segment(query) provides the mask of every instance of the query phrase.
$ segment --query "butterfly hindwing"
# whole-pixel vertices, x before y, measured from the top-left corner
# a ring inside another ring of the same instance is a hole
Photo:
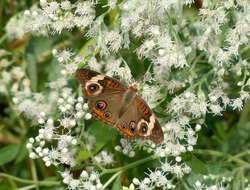
[[[159,123],[157,119],[154,114],[148,106],[140,97],[136,96],[134,100],[131,102],[126,111],[118,121],[116,125],[122,135],[130,139],[149,139],[156,143],[159,143],[163,141],[163,133]]]

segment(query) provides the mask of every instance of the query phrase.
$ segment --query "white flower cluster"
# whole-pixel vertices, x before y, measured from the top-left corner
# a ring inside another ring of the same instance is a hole
[[[81,97],[79,97],[76,99],[72,96],[71,91],[72,89],[67,88],[63,88],[62,91],[61,97],[57,100],[58,105],[58,109],[66,116],[64,118],[60,119],[60,124],[65,128],[69,128],[74,127],[77,123],[77,121],[81,119],[84,116],[85,119],[91,119],[91,117],[92,117],[90,113],[87,113],[88,105],[87,103],[84,103],[84,99]],[[66,115],[69,115],[67,118]]]
[[[34,121],[39,118],[38,113],[44,112],[48,113],[51,109],[53,103],[57,97],[57,92],[50,92],[49,99],[45,98],[44,94],[32,92],[32,88],[31,83],[29,79],[26,75],[25,70],[21,67],[15,65],[13,60],[9,60],[5,57],[9,55],[8,52],[1,50],[0,53],[0,93],[7,94],[14,104],[15,108],[18,112],[26,115],[26,116]],[[46,99],[48,102],[43,101]]]
[[[133,78],[130,69],[125,61],[124,65],[122,65],[122,58],[120,59],[115,59],[114,57],[110,56],[103,60],[105,62],[100,64],[105,64],[105,70],[107,74],[107,75],[112,76],[118,76],[128,84],[132,84],[133,82]]]
[[[175,188],[175,185],[172,184],[170,180],[167,179],[166,174],[158,170],[154,171],[156,172],[151,172],[148,177],[144,178],[141,182],[139,179],[135,178],[133,180],[133,184],[135,184],[136,188],[136,189],[145,190],[152,190],[156,188],[154,187],[163,187],[165,189],[171,189]]]
[[[77,143],[77,141],[73,136],[64,134],[65,135],[62,135],[58,134],[56,125],[55,127],[54,125],[54,121],[50,118],[45,121],[42,117],[44,117],[45,113],[41,112],[41,118],[37,121],[42,125],[44,125],[39,130],[39,134],[34,138],[30,138],[29,141],[26,146],[29,150],[30,152],[29,156],[33,159],[39,158],[43,158],[42,159],[47,167],[54,165],[56,166],[60,164],[65,164],[73,166],[75,165],[74,160],[75,152],[77,151],[73,148]],[[53,147],[53,146],[49,147],[48,144],[55,141],[57,142],[57,146]]]
[[[63,29],[73,30],[71,28],[77,27],[84,28],[90,25],[95,17],[95,9],[93,9],[93,5],[91,1],[79,2],[75,4],[71,4],[71,2],[67,0],[61,2],[41,0],[40,5],[41,9],[36,6],[29,10],[24,11],[23,15],[18,15],[10,20],[6,27],[7,32],[11,38],[21,38],[25,33],[30,32],[36,35],[37,34],[48,35],[48,33],[57,33],[61,33]]]
[[[70,75],[74,74],[78,67],[79,62],[80,63],[84,63],[85,61],[85,56],[81,55],[76,55],[72,52],[69,50],[64,50],[60,52],[58,52],[55,48],[52,52],[52,53],[57,59],[60,64],[61,62],[65,69],[61,71],[63,75],[69,74]]]
[[[94,156],[96,157],[94,157],[97,162],[104,166],[108,166],[113,165],[115,161],[114,160],[114,155],[111,153],[104,150],[101,151],[101,152],[96,155]]]
[[[61,88],[61,97],[58,98],[57,103],[57,107],[62,116],[58,120],[60,124],[55,124],[54,120],[50,118],[43,112],[40,113],[38,121],[40,127],[38,135],[34,138],[30,138],[26,146],[30,152],[29,157],[33,159],[41,158],[44,162],[47,167],[53,165],[57,166],[61,164],[65,164],[71,167],[75,166],[75,159],[78,151],[76,146],[79,142],[77,135],[81,129],[83,118],[87,120],[91,118],[91,114],[87,112],[88,105],[84,101],[82,97],[74,98],[69,88]],[[68,189],[77,189],[80,187],[87,190],[96,190],[101,189],[102,185],[99,179],[99,175],[92,170],[90,175],[84,170],[81,175],[80,179],[73,179],[72,175],[67,171],[62,172],[63,182],[68,185]],[[113,164],[113,156],[102,153],[103,159],[102,161],[106,164]],[[92,146],[95,141],[91,136],[85,134],[87,143],[86,146],[90,151]]]
[[[132,157],[136,156],[135,155],[134,147],[135,148],[133,145],[133,142],[128,141],[127,139],[121,138],[120,140],[121,146],[119,145],[115,146],[115,150],[123,153],[123,154],[128,156],[132,158]]]
[[[28,96],[31,94],[30,84],[30,80],[27,77],[23,69],[23,68],[17,66],[13,66],[11,62],[2,55],[1,57],[0,55],[0,72],[1,70],[0,79],[0,93],[7,93],[8,88],[11,94],[20,94],[21,91],[23,95]]]
[[[197,190],[224,190],[228,189],[226,185],[224,185],[221,183],[220,183],[216,185],[208,185],[204,184],[199,181],[196,181],[194,185],[194,189]]]
[[[65,170],[67,171],[62,172],[61,175],[63,179],[63,183],[67,184],[68,185],[67,189],[72,190],[78,189],[85,190],[98,190],[102,189],[103,186],[99,178],[99,173],[94,171],[88,173],[87,171],[83,170],[81,173],[79,178],[78,179],[74,179],[72,175],[69,171]]]

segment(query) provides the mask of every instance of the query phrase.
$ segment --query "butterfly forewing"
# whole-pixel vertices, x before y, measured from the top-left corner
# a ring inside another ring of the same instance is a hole
[[[76,72],[76,77],[80,82],[82,86],[82,93],[88,100],[89,109],[92,114],[95,118],[100,120],[110,125],[114,125],[118,118],[118,114],[117,109],[119,109],[121,105],[120,104],[122,98],[127,88],[118,82],[118,81],[100,73],[86,69],[78,69]]]

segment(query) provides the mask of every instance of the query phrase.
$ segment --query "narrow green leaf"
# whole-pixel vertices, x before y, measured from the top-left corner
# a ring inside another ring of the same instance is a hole
[[[15,162],[16,164],[22,162],[24,160],[28,153],[26,146],[26,143],[23,142],[20,146],[20,147],[17,158],[16,158]]]
[[[35,56],[36,55],[28,53],[27,56],[27,70],[31,83],[32,90],[35,91],[37,90],[37,66]]]
[[[243,190],[245,185],[244,182],[244,177],[243,172],[244,171],[240,170],[235,174],[233,182],[233,189],[241,189]]]
[[[208,171],[206,165],[200,160],[195,156],[193,154],[190,161],[187,161],[187,163],[191,168],[193,173],[201,174],[205,174],[204,175],[208,173]]]
[[[121,190],[122,189],[122,185],[120,177],[120,174],[116,179],[114,183],[113,182],[112,190]]]
[[[12,161],[15,159],[20,149],[20,145],[16,144],[12,144],[14,145],[9,145],[4,147],[0,149],[0,165],[2,165]]]
[[[82,55],[87,56],[90,54],[91,54],[92,51],[89,49],[87,48],[90,46],[94,43],[95,39],[93,38],[92,38],[86,42],[81,49],[78,54]]]
[[[25,53],[26,53],[27,71],[29,78],[30,78],[32,90],[35,91],[37,90],[37,71],[36,54],[36,38],[34,37],[30,37],[26,46]]]

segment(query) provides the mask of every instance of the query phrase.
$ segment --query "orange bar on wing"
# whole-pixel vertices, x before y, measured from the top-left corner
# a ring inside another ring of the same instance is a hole
[[[127,130],[122,128],[123,127],[119,124],[117,124],[117,127],[124,133],[130,136],[134,136],[134,134]]]
[[[145,108],[144,107],[144,103],[141,103],[139,107],[141,109]]]
[[[106,121],[111,124],[112,124],[116,123],[112,120],[108,118],[105,118],[102,112],[99,111],[95,108],[93,108],[93,111],[99,116]]]
[[[112,86],[115,88],[116,88],[120,85],[117,83],[116,83]]]
[[[143,113],[145,116],[148,112],[149,114],[149,111],[147,107]]]
[[[110,87],[110,86],[112,82],[112,80],[108,80],[110,81],[107,81],[106,86],[109,87]]]

